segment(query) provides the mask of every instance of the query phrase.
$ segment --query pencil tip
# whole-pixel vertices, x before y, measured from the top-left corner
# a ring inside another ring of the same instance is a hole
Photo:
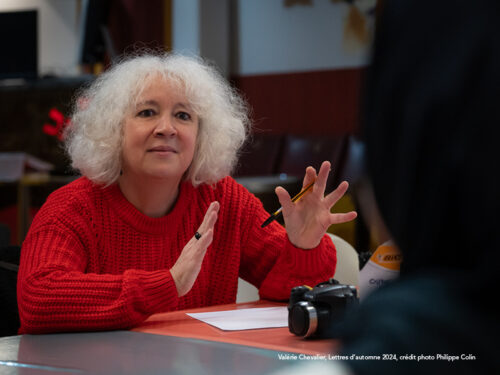
[[[262,223],[261,228],[263,228],[267,226],[269,224],[274,220],[275,216],[272,215]]]

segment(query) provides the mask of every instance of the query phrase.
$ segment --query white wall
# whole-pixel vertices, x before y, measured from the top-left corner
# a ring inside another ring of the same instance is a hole
[[[173,50],[184,53],[199,55],[200,51],[200,7],[199,0],[172,0],[172,44]]]
[[[78,64],[77,64],[79,40],[78,34],[79,21],[77,11],[77,0],[0,0],[0,11],[34,10],[38,10],[38,69],[40,75],[51,74],[62,76],[74,75],[78,73]]]
[[[341,3],[334,3],[329,0],[313,0],[311,6],[300,6],[284,7],[284,0],[239,0],[237,9],[239,28],[239,63],[237,69],[239,74],[245,75],[286,72],[319,70],[350,67],[359,67],[367,64],[367,47],[348,51],[343,44],[344,23],[348,13],[348,5]]]
[[[230,41],[229,37],[230,19],[229,2],[233,0],[172,0],[172,48],[177,52],[188,54],[200,55],[216,64],[222,74],[229,75],[230,55]]]
[[[310,71],[341,68],[359,67],[367,64],[369,46],[353,47],[346,48],[344,30],[350,7],[344,3],[334,3],[330,0],[312,0],[309,6],[297,5],[290,7],[285,6],[283,0],[173,0],[173,50],[199,54],[216,62],[224,74],[248,75],[272,73]],[[359,0],[360,4],[373,4],[375,0]]]

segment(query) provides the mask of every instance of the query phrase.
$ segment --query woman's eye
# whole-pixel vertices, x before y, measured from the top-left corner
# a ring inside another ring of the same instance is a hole
[[[181,112],[183,111],[176,113],[176,117],[184,121],[189,121],[191,119],[191,115],[185,112]]]
[[[150,117],[155,115],[157,113],[152,109],[146,109],[141,111],[136,115],[139,117]]]

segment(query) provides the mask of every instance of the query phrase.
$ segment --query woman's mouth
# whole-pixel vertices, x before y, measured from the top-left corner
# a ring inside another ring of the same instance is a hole
[[[151,152],[159,154],[165,154],[177,153],[176,149],[172,148],[174,147],[166,146],[156,146],[147,150],[149,151],[147,152]]]

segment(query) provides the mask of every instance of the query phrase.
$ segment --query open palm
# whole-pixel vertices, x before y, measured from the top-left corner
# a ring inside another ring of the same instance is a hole
[[[308,167],[303,181],[303,188],[315,180],[312,191],[306,194],[298,201],[292,202],[290,195],[284,188],[280,187],[276,188],[276,193],[282,207],[282,211],[288,236],[291,242],[297,247],[305,249],[310,249],[318,246],[323,236],[330,225],[346,222],[353,220],[357,215],[355,211],[344,213],[331,213],[331,209],[340,198],[344,195],[348,188],[348,184],[345,180],[333,191],[325,196],[326,184],[330,170],[330,162],[324,161],[321,166],[318,175],[313,167]]]

